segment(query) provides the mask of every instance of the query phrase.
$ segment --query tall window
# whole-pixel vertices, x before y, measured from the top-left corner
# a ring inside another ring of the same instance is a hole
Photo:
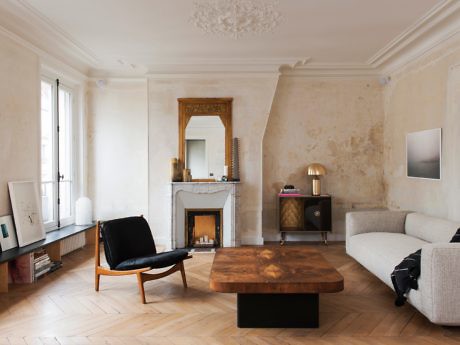
[[[73,156],[72,143],[73,139],[72,130],[72,91],[59,84],[59,80],[53,81],[43,80],[41,83],[41,177],[42,181],[41,186],[43,220],[47,229],[51,229],[73,223]]]

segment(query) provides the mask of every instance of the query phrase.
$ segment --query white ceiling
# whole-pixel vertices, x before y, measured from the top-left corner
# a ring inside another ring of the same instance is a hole
[[[252,61],[256,63],[292,64],[297,61],[307,59],[312,65],[368,65],[376,54],[446,1],[442,0],[280,0],[278,8],[284,19],[274,32],[255,36],[248,35],[238,39],[204,34],[189,21],[194,1],[188,0],[6,0],[47,26],[85,54],[90,69],[131,69],[145,72],[155,70],[157,65],[184,64],[226,64],[244,61]]]

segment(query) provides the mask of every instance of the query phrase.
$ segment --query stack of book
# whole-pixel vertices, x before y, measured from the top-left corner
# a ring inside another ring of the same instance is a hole
[[[34,255],[34,274],[35,280],[36,280],[50,271],[53,264],[45,250],[41,250],[43,251],[35,252]]]
[[[293,187],[295,186],[290,186],[290,188],[286,188],[286,185],[284,189],[283,187],[280,191],[279,196],[302,196],[301,191],[300,189],[296,188]]]
[[[45,275],[49,272],[53,272],[63,266],[61,261],[51,261],[50,258],[45,249],[41,250],[36,252],[26,254],[21,256],[16,259],[9,262],[9,282],[18,284],[25,283],[32,283]]]

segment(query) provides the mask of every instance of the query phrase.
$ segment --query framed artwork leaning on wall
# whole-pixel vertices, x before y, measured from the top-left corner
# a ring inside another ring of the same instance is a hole
[[[21,181],[17,182],[8,182],[11,202],[19,247],[22,247],[40,240],[44,239],[46,235],[45,233],[39,199],[37,186],[35,182],[29,181]]]

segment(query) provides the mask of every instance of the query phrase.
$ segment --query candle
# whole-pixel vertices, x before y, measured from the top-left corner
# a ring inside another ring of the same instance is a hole
[[[224,176],[228,176],[228,167],[226,164],[224,167]]]
[[[208,243],[208,235],[205,235],[204,238],[204,242],[207,243]]]

